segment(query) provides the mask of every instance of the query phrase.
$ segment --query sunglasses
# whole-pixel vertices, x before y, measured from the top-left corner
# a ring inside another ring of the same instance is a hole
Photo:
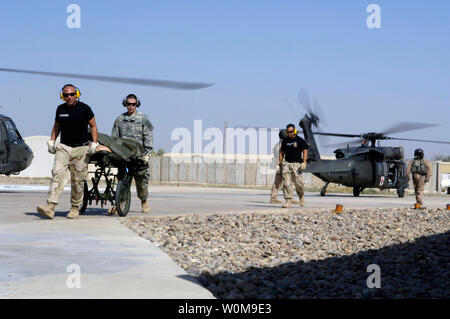
[[[126,105],[129,106],[135,106],[138,104],[136,103],[128,103],[127,101]]]
[[[293,130],[291,131],[285,131],[289,134],[296,132]]]
[[[63,93],[63,97],[67,97],[66,98],[69,96],[74,96],[77,94],[75,93]]]

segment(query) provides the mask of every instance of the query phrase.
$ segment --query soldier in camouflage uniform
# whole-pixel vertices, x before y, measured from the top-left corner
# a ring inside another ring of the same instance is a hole
[[[67,179],[67,171],[70,170],[71,182],[71,209],[66,218],[73,219],[79,216],[79,207],[83,199],[84,183],[88,173],[88,164],[90,155],[94,154],[95,150],[98,145],[97,141],[98,135],[94,114],[88,105],[78,100],[80,93],[78,89],[71,84],[67,84],[62,89],[60,97],[66,102],[58,106],[50,140],[47,142],[48,150],[51,154],[55,154],[54,164],[52,171],[52,178],[48,194],[47,205],[39,205],[37,208],[38,213],[46,218],[53,219],[55,207],[57,205]],[[91,129],[92,141],[93,142],[89,143],[88,125]],[[61,139],[59,145],[56,145],[56,139],[61,131]]]
[[[422,149],[416,149],[414,153],[414,158],[409,163],[407,167],[407,173],[408,179],[411,173],[412,177],[416,199],[416,203],[423,205],[423,195],[425,183],[429,182],[432,172],[431,164],[428,160],[424,159],[424,153]]]
[[[129,138],[137,141],[144,147],[144,154],[142,158],[147,164],[146,168],[137,172],[134,176],[136,187],[138,197],[141,201],[142,212],[149,212],[150,210],[147,200],[148,196],[148,184],[150,177],[150,173],[148,163],[153,147],[153,126],[147,115],[137,111],[137,107],[140,107],[140,102],[135,94],[129,94],[123,101],[123,105],[128,108],[126,112],[118,116],[114,124],[111,135],[112,138],[122,137]],[[112,208],[109,213],[114,213],[116,209]]]

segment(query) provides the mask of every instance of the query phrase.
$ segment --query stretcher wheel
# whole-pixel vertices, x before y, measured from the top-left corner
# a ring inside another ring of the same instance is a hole
[[[79,209],[79,212],[81,215],[84,214],[85,211],[87,207],[89,198],[89,191],[88,186],[86,181],[84,181],[84,189],[83,200],[81,205]]]
[[[403,198],[405,195],[405,188],[403,187],[401,187],[397,189],[397,193],[399,198]]]
[[[117,186],[115,198],[116,205],[118,214],[123,217],[126,216],[129,210],[131,201],[131,198],[130,183],[125,179],[121,180],[120,180]]]

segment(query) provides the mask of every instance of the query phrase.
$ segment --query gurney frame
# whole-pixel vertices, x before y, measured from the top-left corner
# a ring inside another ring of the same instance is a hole
[[[95,164],[97,168],[94,172],[94,176],[91,178],[92,182],[92,186],[90,189],[86,180],[84,182],[84,192],[83,201],[79,209],[81,215],[83,214],[88,206],[94,201],[97,206],[100,201],[101,208],[109,202],[112,206],[116,206],[117,212],[121,217],[125,217],[129,211],[131,200],[131,193],[130,188],[132,180],[132,167],[131,163],[123,160],[114,154],[106,151],[100,151],[93,155],[90,160],[90,163]],[[98,186],[103,176],[106,186],[103,192],[100,191]],[[113,168],[117,168],[117,174],[113,174]]]

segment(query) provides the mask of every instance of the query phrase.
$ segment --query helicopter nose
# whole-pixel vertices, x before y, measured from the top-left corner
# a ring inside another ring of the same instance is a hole
[[[26,168],[30,166],[32,161],[34,158],[33,152],[29,146],[25,144],[25,153],[24,158],[26,167],[25,165],[25,169]]]
[[[15,171],[21,171],[25,169],[30,166],[34,157],[33,153],[31,149],[27,144],[23,143],[19,144],[17,144],[12,147],[9,156],[9,160],[10,164],[14,166],[16,168]]]

